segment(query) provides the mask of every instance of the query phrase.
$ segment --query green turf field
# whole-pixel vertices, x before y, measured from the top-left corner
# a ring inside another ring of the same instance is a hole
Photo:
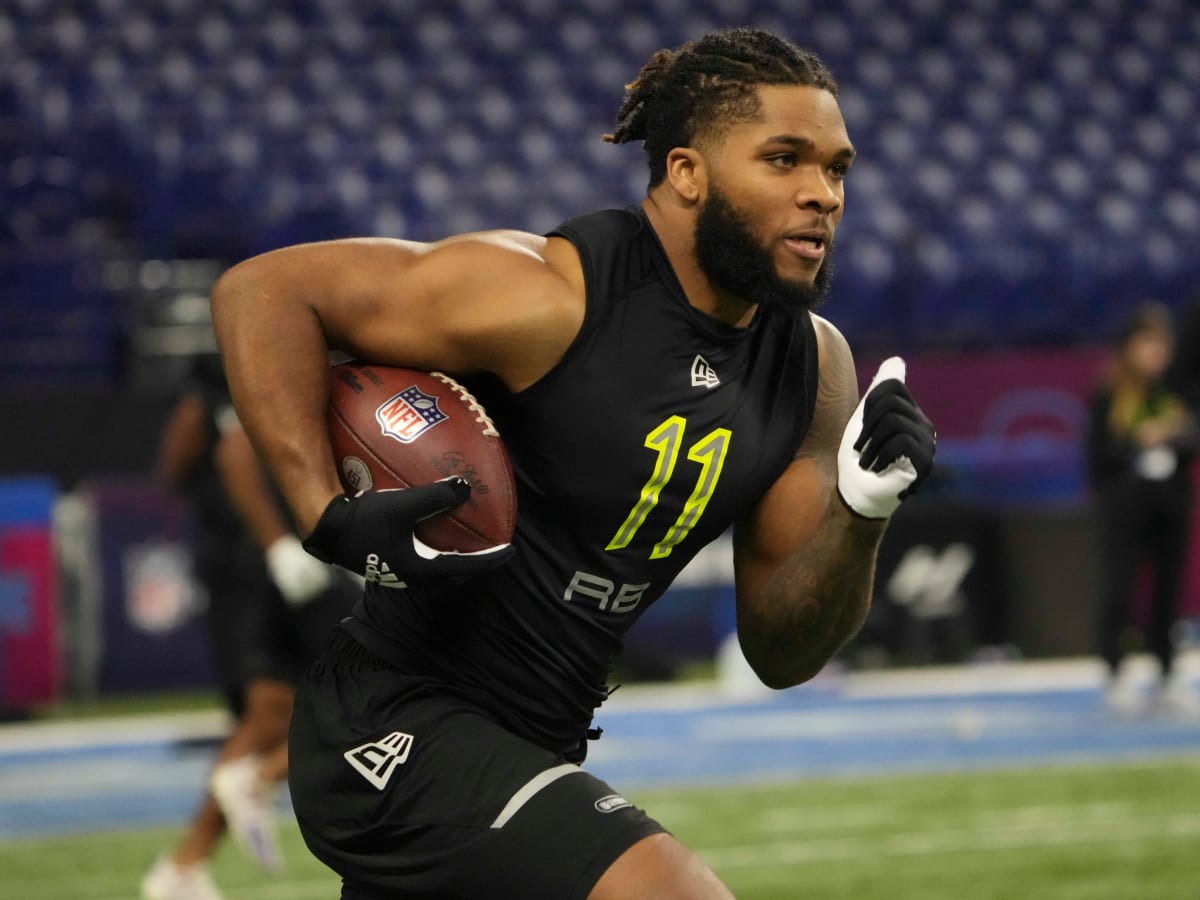
[[[1152,762],[961,774],[799,782],[747,788],[636,792],[630,795],[702,854],[742,900],[837,900],[1200,900],[1200,760],[1199,756]],[[16,900],[126,899],[136,897],[137,880],[158,851],[178,835],[171,829],[0,844],[0,897]],[[336,898],[336,880],[307,855],[293,826],[284,834],[289,865],[286,875],[273,880],[259,874],[233,847],[225,846],[213,868],[228,900]]]

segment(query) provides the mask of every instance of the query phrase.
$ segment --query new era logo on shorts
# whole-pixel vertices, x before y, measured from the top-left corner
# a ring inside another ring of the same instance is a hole
[[[379,740],[365,743],[344,753],[344,757],[350,765],[378,790],[383,790],[397,767],[407,760],[413,741],[412,735],[396,731]]]

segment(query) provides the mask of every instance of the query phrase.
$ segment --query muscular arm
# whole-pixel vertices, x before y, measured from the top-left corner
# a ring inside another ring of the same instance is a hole
[[[738,635],[745,656],[764,684],[778,689],[810,680],[861,627],[869,609],[877,551],[886,520],[869,520],[853,515],[837,495],[837,452],[843,430],[859,399],[851,352],[841,334],[823,320],[815,319],[820,350],[820,381],[813,422],[794,461],[734,532]]]
[[[308,533],[332,497],[341,493],[326,431],[325,414],[328,397],[328,351],[334,348],[377,363],[459,372],[492,371],[515,391],[529,385],[556,364],[583,321],[583,287],[577,254],[565,241],[512,232],[494,232],[457,237],[432,245],[385,239],[355,239],[294,246],[265,254],[235,266],[220,279],[212,291],[213,318],[233,398],[244,428],[288,501],[302,535]]]

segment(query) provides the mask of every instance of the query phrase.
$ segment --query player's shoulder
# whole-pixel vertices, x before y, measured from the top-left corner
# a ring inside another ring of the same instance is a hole
[[[550,234],[580,235],[593,239],[625,240],[635,236],[642,232],[647,225],[646,219],[636,206],[623,208],[611,208],[595,210],[568,218],[553,230]]]
[[[492,230],[459,235],[439,243],[446,248],[469,248],[470,259],[481,268],[532,276],[531,288],[576,301],[586,296],[588,278],[600,278],[604,287],[615,287],[612,282],[641,276],[652,267],[653,251],[648,222],[635,206],[622,209],[601,209],[569,217],[544,235],[515,230]]]
[[[490,282],[494,289],[503,289],[505,285],[519,286],[527,294],[531,289],[538,293],[581,295],[583,279],[578,256],[567,241],[552,235],[542,235],[514,229],[496,229],[459,234],[442,240],[433,245],[448,264],[461,272],[472,272]]]
[[[800,455],[835,454],[842,431],[858,399],[857,376],[849,343],[839,329],[825,318],[813,314],[812,320],[817,342],[819,359],[819,371],[817,389],[811,423]]]
[[[440,240],[428,246],[442,257],[469,258],[486,261],[539,264],[545,262],[545,252],[548,241],[545,236],[513,229],[497,229],[457,234]]]
[[[468,242],[490,246],[512,252],[541,256],[547,247],[553,247],[558,239],[565,238],[572,243],[583,241],[588,243],[603,242],[622,243],[645,234],[649,224],[639,209],[631,206],[621,209],[615,208],[595,210],[569,217],[544,234],[508,229],[500,229],[461,234],[442,242]]]
[[[588,295],[598,297],[621,297],[634,287],[665,276],[671,266],[654,229],[641,207],[630,206],[622,209],[602,209],[569,218],[550,232],[550,240],[570,247],[587,281]]]
[[[811,314],[812,321],[820,358],[820,369],[823,379],[836,376],[844,379],[846,372],[854,372],[853,355],[849,343],[841,331],[830,320],[815,314]]]
[[[423,306],[431,313],[424,321],[425,327],[443,335],[455,359],[433,361],[430,367],[462,372],[490,371],[515,392],[531,385],[556,364],[581,329],[586,309],[586,289],[578,256],[567,241],[516,230],[490,230],[455,235],[426,246],[423,258],[412,271],[413,281],[423,284],[434,301]]]
[[[568,218],[549,233],[551,239],[563,239],[571,244],[579,255],[594,264],[605,265],[640,264],[643,269],[649,262],[658,243],[644,214],[637,206],[621,209],[602,209]]]

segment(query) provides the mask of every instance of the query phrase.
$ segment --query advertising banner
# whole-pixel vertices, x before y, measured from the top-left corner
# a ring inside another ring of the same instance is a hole
[[[52,701],[59,696],[63,680],[57,597],[57,581],[50,520],[57,487],[48,479],[1,479],[0,484],[0,711],[11,713]]]
[[[101,594],[99,621],[101,636],[96,689],[100,693],[152,691],[169,688],[209,686],[214,682],[204,615],[207,599],[191,579],[190,518],[185,504],[154,486],[137,482],[107,482],[87,484],[84,493],[94,510]]]

